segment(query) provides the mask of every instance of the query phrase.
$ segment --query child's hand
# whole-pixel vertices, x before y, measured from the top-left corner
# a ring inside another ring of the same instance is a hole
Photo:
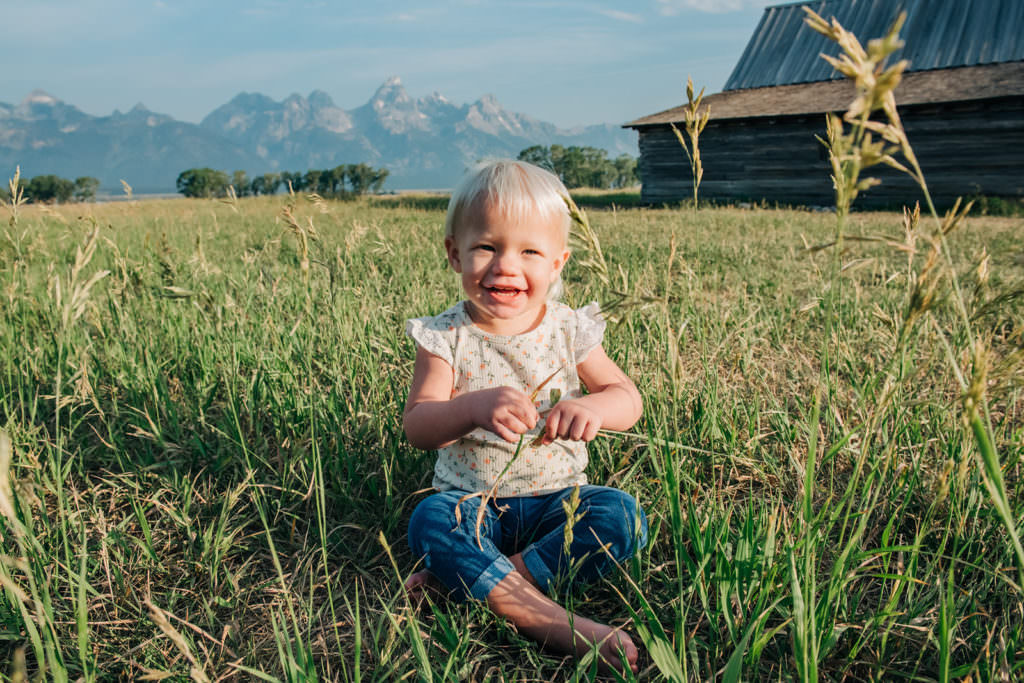
[[[497,387],[472,393],[473,401],[470,409],[473,421],[479,427],[496,434],[511,443],[516,443],[521,435],[534,427],[539,418],[536,408],[525,393],[510,387]]]
[[[549,413],[541,441],[542,446],[548,444],[557,439],[562,439],[590,441],[596,437],[602,423],[602,418],[598,414],[581,403],[573,400],[564,400],[558,402]]]

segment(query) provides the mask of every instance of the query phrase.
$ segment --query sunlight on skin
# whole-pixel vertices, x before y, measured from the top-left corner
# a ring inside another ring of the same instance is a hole
[[[557,653],[581,656],[590,651],[594,643],[600,643],[599,669],[604,673],[623,672],[621,652],[625,657],[625,662],[635,674],[638,670],[638,651],[630,636],[621,630],[572,614],[543,594],[523,562],[520,553],[508,557],[517,570],[509,574],[488,594],[486,601],[495,614],[504,617],[514,624],[520,633],[536,641],[545,648]],[[427,596],[436,601],[447,599],[447,589],[426,569],[410,575],[404,586],[414,604],[418,604]]]

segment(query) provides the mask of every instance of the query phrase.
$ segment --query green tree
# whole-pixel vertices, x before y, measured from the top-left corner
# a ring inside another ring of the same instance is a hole
[[[615,178],[612,186],[616,188],[625,188],[634,186],[639,180],[637,159],[627,154],[620,154],[613,162],[615,169]]]
[[[267,173],[254,177],[250,184],[250,188],[253,195],[270,195],[275,194],[281,183],[281,175],[276,173]]]
[[[95,200],[96,195],[100,182],[97,178],[89,176],[83,176],[75,179],[73,186],[73,196],[75,200],[83,202]]]
[[[545,169],[554,172],[551,149],[549,147],[540,145],[534,145],[521,151],[518,156],[518,160],[527,162]]]
[[[318,185],[318,193],[322,196],[333,196],[335,183],[333,169],[321,169]]]
[[[203,168],[195,168],[184,171],[177,178],[176,185],[178,192],[187,197],[206,198],[225,195],[229,184],[229,178],[225,172],[205,167]]]
[[[604,189],[611,187],[615,177],[615,167],[607,158],[607,150],[591,147],[581,147],[582,163],[581,174],[584,186]]]
[[[323,172],[318,169],[309,169],[303,176],[303,190],[311,192],[319,192],[320,188],[320,182]]]
[[[235,170],[232,175],[231,180],[231,184],[235,190],[236,196],[241,197],[248,196],[251,192],[250,182],[247,175],[246,171],[242,170]]]
[[[249,190],[253,196],[256,196],[268,194],[265,190],[265,182],[262,176],[255,176],[250,182]]]
[[[519,153],[518,159],[546,168],[556,174],[568,188],[589,187],[604,189],[614,187],[629,187],[636,183],[636,160],[625,153],[614,160],[609,160],[605,149],[586,146],[565,146],[554,144],[549,147],[537,145],[526,148]]]
[[[330,181],[330,192],[331,196],[341,196],[346,193],[345,184],[347,169],[347,165],[342,164],[335,167],[329,171]]]
[[[298,172],[281,171],[280,175],[281,183],[284,190],[298,192],[302,190],[302,174]]]
[[[263,180],[263,190],[265,194],[272,195],[276,193],[282,181],[281,175],[277,173],[266,173],[261,176]]]
[[[39,203],[67,202],[71,197],[75,187],[73,182],[55,175],[49,174],[32,177],[26,184],[24,194],[28,200]]]
[[[363,162],[358,164],[348,164],[346,171],[346,177],[352,192],[356,195],[363,195],[368,191],[375,180],[376,174],[373,168]]]
[[[563,147],[559,145],[551,145],[553,170],[568,188],[584,187],[590,184],[590,174],[587,169],[587,159],[583,148],[577,146]]]
[[[389,175],[389,170],[382,168],[378,169],[375,169],[373,178],[369,188],[371,192],[376,193],[380,191],[386,179]]]

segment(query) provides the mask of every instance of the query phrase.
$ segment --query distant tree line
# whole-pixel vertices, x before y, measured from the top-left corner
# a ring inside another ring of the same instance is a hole
[[[521,151],[517,159],[545,168],[556,174],[568,188],[589,187],[604,189],[631,187],[639,181],[636,159],[627,154],[620,155],[614,159],[609,159],[606,150],[587,146],[564,146],[555,144],[550,146],[535,145]]]
[[[229,176],[226,172],[209,168],[195,168],[184,171],[177,178],[176,185],[178,192],[188,197],[210,198],[227,195],[229,185],[239,197],[276,194],[279,189],[286,191],[290,186],[293,191],[315,193],[324,197],[341,198],[356,196],[379,191],[389,174],[389,170],[373,168],[364,163],[354,164],[343,164],[330,169],[313,169],[303,172],[293,172],[267,173],[249,178],[245,171],[236,170]]]
[[[21,181],[19,184],[23,198],[29,202],[42,203],[65,203],[71,201],[81,202],[94,200],[100,184],[99,180],[90,176],[77,177],[74,181],[51,174],[36,176],[26,181]],[[0,200],[9,201],[11,197],[9,189],[5,187],[0,187]]]

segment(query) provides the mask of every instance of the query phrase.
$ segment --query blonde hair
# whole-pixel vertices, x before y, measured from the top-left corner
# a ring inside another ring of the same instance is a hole
[[[454,238],[466,213],[479,202],[485,202],[508,219],[520,223],[536,218],[547,220],[557,217],[561,218],[563,242],[567,247],[571,219],[565,200],[569,196],[569,192],[559,178],[547,170],[526,162],[506,159],[481,162],[470,168],[452,192],[445,221],[445,238]],[[560,299],[563,289],[560,275],[548,289],[548,300]]]

